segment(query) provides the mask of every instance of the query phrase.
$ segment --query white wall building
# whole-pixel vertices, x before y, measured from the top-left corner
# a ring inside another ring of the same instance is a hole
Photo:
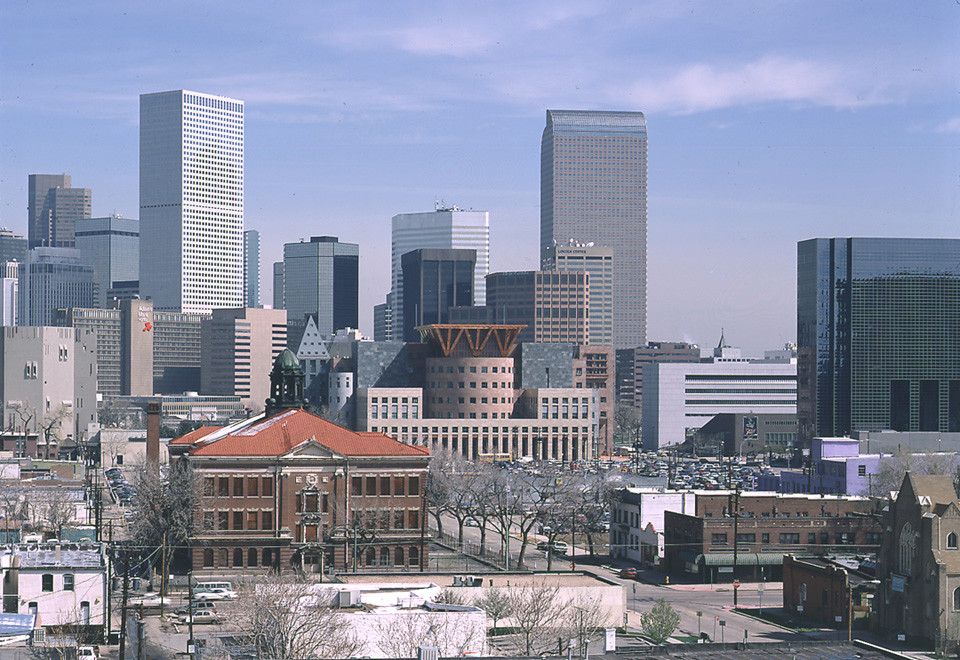
[[[140,294],[153,299],[155,309],[207,313],[216,308],[244,307],[243,255],[244,195],[244,103],[239,100],[184,90],[142,94],[140,100],[140,213],[141,231],[140,254]]]
[[[58,545],[46,544],[36,545],[21,544],[5,548],[0,563],[5,575],[2,585],[4,603],[16,603],[16,614],[36,614],[36,627],[71,625],[102,627],[105,623],[107,592],[106,560],[100,544],[84,545],[68,544]]]
[[[683,443],[689,431],[698,429],[719,413],[751,413],[796,414],[797,384],[797,365],[793,363],[758,361],[742,361],[736,360],[693,363],[652,363],[643,367],[642,433],[644,448],[655,449]]]
[[[403,329],[403,284],[401,258],[403,254],[420,248],[476,249],[476,260],[474,278],[474,305],[483,307],[486,303],[485,278],[489,271],[489,212],[467,210],[452,207],[438,209],[432,212],[399,214],[392,217],[392,248],[391,252],[392,274],[391,289],[392,329]]]
[[[13,326],[17,325],[19,283],[19,263],[15,262],[7,262],[3,264],[3,276],[0,280],[0,325],[5,326]]]
[[[611,553],[616,557],[627,559],[640,563],[653,564],[663,557],[664,547],[664,513],[668,511],[679,513],[691,513],[695,511],[696,495],[694,491],[671,491],[661,488],[642,488],[628,487],[616,491],[611,499],[610,534]]]

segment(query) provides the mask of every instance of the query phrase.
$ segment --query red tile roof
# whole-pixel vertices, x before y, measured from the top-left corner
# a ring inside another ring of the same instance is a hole
[[[190,445],[209,434],[222,428],[218,426],[202,426],[180,437],[174,439],[169,442],[169,444],[180,445]]]
[[[191,434],[173,441],[177,444],[195,444],[189,454],[197,456],[283,456],[307,441],[314,440],[337,455],[354,457],[375,456],[429,456],[429,451],[424,448],[405,444],[381,433],[357,432],[342,427],[304,410],[289,410],[268,418],[255,421],[221,437],[204,442],[203,438],[215,429],[210,427],[210,431],[187,441]]]

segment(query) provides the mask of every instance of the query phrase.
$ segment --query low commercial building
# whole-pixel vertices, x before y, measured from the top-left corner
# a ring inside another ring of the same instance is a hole
[[[860,563],[856,558],[834,557],[798,557],[786,555],[783,561],[783,607],[785,611],[817,625],[847,629],[852,616],[854,627],[869,628],[878,581],[872,576],[861,573],[859,569]]]
[[[214,424],[242,419],[247,416],[247,410],[239,396],[231,396],[201,395],[195,392],[187,392],[180,395],[158,395],[149,397],[133,396],[124,396],[104,397],[101,406],[101,414],[107,417],[107,411],[111,417],[142,422],[148,405],[152,403],[159,403],[161,407],[161,416],[163,424],[175,427],[184,421]]]
[[[107,561],[102,544],[20,544],[3,547],[0,563],[4,573],[2,588],[4,612],[36,615],[36,627],[57,633],[68,633],[99,640],[105,631],[108,602],[107,579]]]
[[[882,543],[878,557],[877,577],[880,581],[880,592],[877,598],[879,631],[889,639],[901,638],[933,647],[940,652],[946,652],[960,642],[960,505],[951,475],[917,475],[907,472],[899,490],[888,506],[883,517]]]
[[[711,419],[693,435],[696,453],[700,455],[718,455],[718,448],[724,456],[765,454],[792,454],[798,446],[797,441],[797,419],[795,414],[720,413]]]
[[[617,404],[642,409],[643,382],[642,378],[644,365],[654,363],[689,362],[700,363],[701,354],[699,346],[687,342],[667,341],[656,341],[634,348],[616,350],[616,378]]]
[[[610,503],[610,547],[612,556],[646,565],[654,565],[659,563],[664,553],[664,518],[667,511],[686,513],[696,511],[696,491],[672,491],[665,488],[643,488],[627,487],[612,492]]]
[[[303,410],[303,373],[293,353],[286,348],[276,360],[270,376],[271,392],[267,412],[225,427],[206,426],[169,442],[170,455],[188,461],[204,486],[190,551],[194,572],[265,568],[322,572],[329,568],[392,567],[403,571],[426,562],[424,493],[429,457],[428,450],[401,443],[381,433],[357,433]]]
[[[753,580],[779,579],[785,554],[823,554],[841,552],[873,552],[880,546],[882,529],[878,519],[877,503],[867,498],[817,495],[786,495],[768,492],[751,492],[710,491],[697,493],[694,512],[684,513],[668,511],[664,513],[665,565],[669,572],[695,573],[704,582],[722,582],[741,577]]]

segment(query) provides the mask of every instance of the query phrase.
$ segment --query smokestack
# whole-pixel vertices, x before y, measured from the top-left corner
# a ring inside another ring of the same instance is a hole
[[[157,467],[159,463],[160,428],[161,424],[161,406],[159,402],[149,402],[147,405],[147,424],[146,455],[147,463]]]

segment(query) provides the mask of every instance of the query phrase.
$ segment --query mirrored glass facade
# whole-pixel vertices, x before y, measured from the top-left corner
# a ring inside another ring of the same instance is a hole
[[[835,238],[809,240],[798,243],[798,412],[801,437],[840,436],[859,430],[960,431],[960,240],[934,239]]]

